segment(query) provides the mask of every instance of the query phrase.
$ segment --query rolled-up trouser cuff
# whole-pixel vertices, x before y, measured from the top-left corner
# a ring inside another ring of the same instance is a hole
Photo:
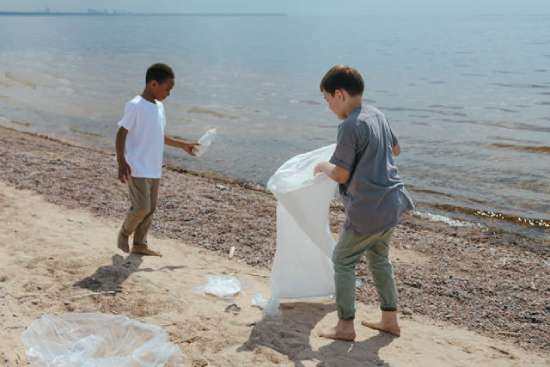
[[[382,306],[380,307],[381,311],[393,312],[397,311],[397,307],[393,306]]]
[[[349,317],[339,317],[340,320],[345,321],[354,320],[355,318],[355,316],[350,316],[352,317],[347,316]]]

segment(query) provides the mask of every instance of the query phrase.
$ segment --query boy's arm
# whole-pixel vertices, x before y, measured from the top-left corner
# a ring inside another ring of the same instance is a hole
[[[347,183],[350,177],[350,172],[346,169],[338,166],[332,163],[326,161],[320,163],[315,167],[314,172],[315,175],[319,173],[324,173],[339,184],[343,184]]]
[[[390,131],[392,143],[392,155],[396,157],[400,155],[401,151],[398,139],[397,137],[391,128],[390,126]]]
[[[122,183],[126,183],[129,179],[131,175],[131,169],[125,158],[125,147],[126,139],[128,132],[128,130],[122,127],[120,127],[117,133],[116,138],[116,153],[118,165],[118,178]]]
[[[401,149],[399,143],[398,143],[392,146],[392,152],[395,157],[399,156],[401,152]]]
[[[183,149],[185,151],[189,154],[195,157],[195,153],[193,152],[194,148],[199,146],[198,142],[183,140],[185,139],[176,138],[165,135],[165,139],[164,140],[165,144],[171,146]]]
[[[339,126],[335,150],[329,161],[322,162],[316,165],[313,174],[324,173],[339,184],[344,184],[348,182],[356,162],[356,157],[357,135],[353,124],[345,124],[345,123]]]

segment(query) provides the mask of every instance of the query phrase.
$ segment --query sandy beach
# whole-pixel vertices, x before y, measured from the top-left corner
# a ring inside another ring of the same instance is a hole
[[[155,216],[152,243],[166,255],[162,258],[127,257],[115,250],[116,232],[127,208],[126,188],[117,182],[114,154],[0,127],[0,250],[0,362],[9,367],[27,365],[20,336],[31,321],[46,313],[79,312],[103,312],[120,314],[162,326],[186,356],[190,366],[492,366],[548,366],[550,360],[550,243],[476,227],[455,228],[409,216],[395,231],[392,258],[395,268],[402,312],[402,337],[397,339],[360,327],[356,343],[333,342],[316,337],[316,331],[336,321],[335,308],[330,301],[297,300],[283,305],[281,319],[262,320],[262,312],[250,304],[257,292],[269,297],[269,268],[275,247],[275,199],[260,188],[215,175],[200,175],[167,165],[162,181],[159,207]],[[194,288],[203,284],[209,274],[236,275],[243,284],[243,292],[233,299],[225,300],[193,292]],[[365,285],[359,289],[359,321],[377,316],[375,291],[363,263],[358,271]],[[336,233],[343,218],[341,207],[334,205],[331,220]],[[224,312],[232,302],[239,306],[239,312]],[[233,245],[236,249],[234,258],[227,256]]]

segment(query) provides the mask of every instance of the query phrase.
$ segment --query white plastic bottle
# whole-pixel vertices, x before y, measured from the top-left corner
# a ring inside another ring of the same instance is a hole
[[[194,148],[193,151],[196,157],[200,157],[204,154],[215,139],[217,132],[215,128],[214,129],[210,129],[198,140],[199,146]]]

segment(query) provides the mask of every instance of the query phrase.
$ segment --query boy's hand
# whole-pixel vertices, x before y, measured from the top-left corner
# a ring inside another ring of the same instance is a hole
[[[199,147],[200,145],[199,143],[195,142],[191,142],[189,143],[185,143],[182,145],[182,149],[186,152],[192,156],[196,156],[196,154],[195,149]]]
[[[323,167],[325,166],[325,162],[321,162],[317,164],[314,169],[314,176],[318,175],[319,174],[324,173]]]
[[[127,162],[125,161],[121,161],[123,162],[119,162],[118,169],[118,179],[123,183],[129,182],[128,181],[131,175],[131,169]]]
[[[319,175],[317,174],[323,173],[333,180],[340,184],[344,184],[348,182],[350,178],[350,172],[346,169],[333,164],[327,161],[323,161],[316,165],[314,169],[314,175]]]
[[[199,142],[185,140],[181,138],[176,138],[166,135],[165,136],[165,144],[169,145],[174,147],[183,149],[184,151],[193,156],[196,156],[196,153],[194,151],[200,144],[197,143]]]

